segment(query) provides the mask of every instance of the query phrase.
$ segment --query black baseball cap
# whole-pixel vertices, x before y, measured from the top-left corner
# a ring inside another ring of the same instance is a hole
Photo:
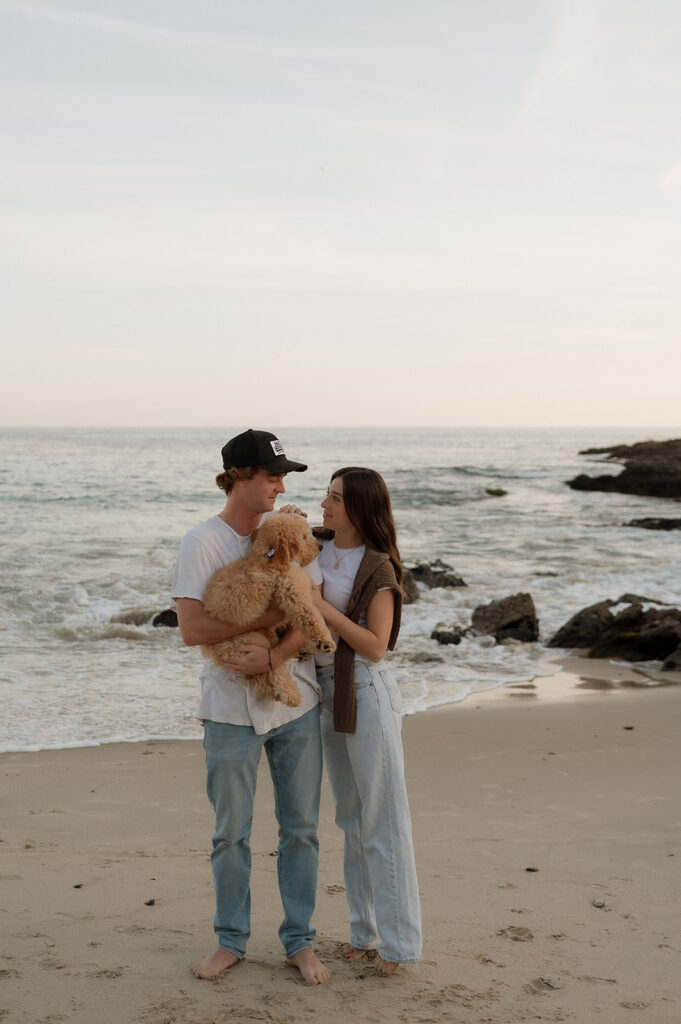
[[[224,469],[252,467],[261,468],[276,474],[307,470],[307,465],[289,460],[286,456],[282,443],[275,435],[266,431],[250,429],[229,440],[221,450]]]

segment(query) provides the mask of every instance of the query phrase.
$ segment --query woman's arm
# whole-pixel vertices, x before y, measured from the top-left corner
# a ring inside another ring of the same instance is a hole
[[[328,602],[323,599],[320,592],[313,587],[313,600],[321,612],[327,624],[357,653],[371,661],[380,661],[386,653],[393,623],[394,605],[394,593],[391,589],[378,591],[369,604],[366,615],[367,621],[366,628],[359,626]]]
[[[276,605],[271,605],[262,616],[246,626],[238,626],[222,622],[206,612],[202,602],[192,598],[176,598],[179,629],[184,643],[189,646],[218,643],[250,631],[255,631],[280,624],[285,619]]]

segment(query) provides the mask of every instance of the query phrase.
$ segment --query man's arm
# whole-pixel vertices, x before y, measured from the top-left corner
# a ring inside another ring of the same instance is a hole
[[[244,626],[238,626],[222,622],[206,612],[202,601],[191,598],[175,598],[178,617],[178,623],[183,642],[189,646],[218,643],[250,631],[255,631],[277,625],[285,620],[282,613],[275,605],[271,605],[261,617]]]

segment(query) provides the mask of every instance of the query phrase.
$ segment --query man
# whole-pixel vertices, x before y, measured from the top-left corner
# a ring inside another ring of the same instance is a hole
[[[298,682],[302,700],[297,709],[257,698],[242,676],[264,671],[268,663],[268,650],[251,645],[224,668],[206,658],[201,671],[202,694],[197,715],[204,723],[208,795],[216,814],[212,861],[216,900],[215,928],[219,947],[192,967],[198,979],[211,979],[243,959],[250,930],[250,834],[258,763],[265,748],[275,791],[275,806],[280,830],[278,874],[284,917],[279,933],[289,965],[296,967],[309,985],[323,984],[332,976],[310,948],[315,932],[310,923],[315,903],[318,854],[317,828],[321,778],[321,750],[317,686],[313,661],[291,663],[288,667]],[[222,450],[224,472],[218,475],[216,484],[228,494],[224,510],[188,532],[182,541],[172,586],[182,638],[187,645],[213,644],[251,630],[278,624],[283,618],[276,606],[248,626],[234,627],[214,619],[205,611],[202,600],[206,583],[216,571],[248,552],[252,535],[265,513],[272,513],[277,496],[285,492],[284,477],[289,471],[303,472],[308,466],[288,459],[277,436],[268,432],[251,429],[229,440]],[[303,644],[302,634],[290,629],[269,653],[275,667],[295,654]]]

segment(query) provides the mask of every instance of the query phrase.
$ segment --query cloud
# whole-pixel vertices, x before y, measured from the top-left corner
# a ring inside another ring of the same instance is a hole
[[[553,101],[582,90],[590,77],[602,45],[603,35],[603,24],[607,11],[612,5],[612,0],[546,0],[544,7],[553,19],[548,41],[540,57],[538,66],[527,87],[525,97],[525,108],[530,112],[540,110],[551,105]]]
[[[175,47],[220,50],[237,54],[304,60],[315,59],[327,61],[350,61],[356,59],[356,53],[330,46],[293,46],[270,40],[255,39],[233,32],[227,36],[218,32],[209,32],[161,27],[145,22],[101,15],[78,9],[64,8],[21,0],[2,0],[2,9],[31,20],[99,33],[111,37]]]

